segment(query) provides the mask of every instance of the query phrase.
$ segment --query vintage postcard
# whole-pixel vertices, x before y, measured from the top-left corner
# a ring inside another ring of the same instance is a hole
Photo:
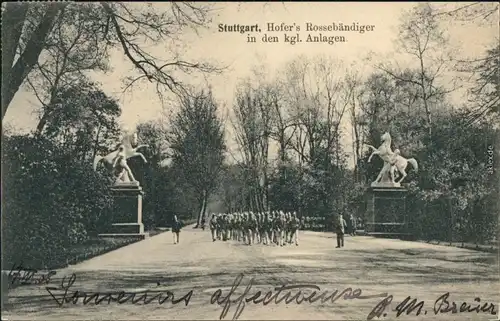
[[[498,231],[500,202],[499,2],[72,2],[2,2],[2,297],[2,320],[499,320],[500,296]]]

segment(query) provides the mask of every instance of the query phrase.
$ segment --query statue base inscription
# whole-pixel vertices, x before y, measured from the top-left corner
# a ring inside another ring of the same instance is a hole
[[[101,237],[135,237],[143,239],[147,236],[144,230],[144,226],[142,222],[142,201],[143,193],[142,189],[137,182],[120,182],[111,187],[115,200],[114,202],[115,206],[111,214],[114,222],[110,228],[108,233],[100,234]]]
[[[400,238],[409,238],[411,235],[408,229],[408,220],[406,212],[406,197],[407,189],[399,186],[386,186],[394,183],[378,183],[371,186],[367,192],[367,206],[365,220],[365,234],[379,237]]]

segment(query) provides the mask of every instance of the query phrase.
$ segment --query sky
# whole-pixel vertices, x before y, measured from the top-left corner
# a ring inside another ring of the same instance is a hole
[[[226,114],[234,99],[234,91],[239,81],[252,75],[252,71],[256,65],[262,65],[271,72],[300,55],[312,57],[319,55],[332,56],[345,62],[346,66],[352,66],[362,73],[369,73],[371,67],[364,59],[369,53],[373,53],[374,57],[389,57],[394,51],[393,41],[397,31],[398,20],[402,13],[416,4],[415,2],[330,2],[254,3],[216,2],[213,20],[206,30],[202,30],[197,34],[191,31],[183,34],[183,59],[191,61],[209,60],[228,68],[221,74],[203,78],[192,76],[182,77],[186,82],[210,84],[217,100],[223,105],[222,112]],[[122,94],[122,78],[133,73],[132,66],[120,50],[111,52],[111,63],[112,71],[105,74],[93,74],[92,78],[100,82],[105,93],[118,99],[122,108],[121,124],[125,128],[133,128],[137,123],[164,117],[167,107],[163,105],[156,94],[154,84],[142,84],[129,93]],[[280,37],[281,43],[266,43],[261,41],[268,23],[301,25],[300,37],[305,40],[307,33],[304,26],[309,22],[316,25],[328,25],[335,23],[370,25],[375,26],[373,31],[362,34],[351,32],[343,33],[348,42],[330,45],[326,43],[308,43],[304,42],[293,45],[283,42],[283,32],[275,32],[271,35]],[[483,27],[472,24],[462,25],[446,25],[451,42],[464,57],[479,57],[484,51],[485,45],[490,44],[499,32],[498,24]],[[22,87],[16,95],[4,119],[4,125],[16,132],[28,132],[36,126],[39,107],[33,95]],[[218,24],[259,25],[263,33],[256,34],[257,42],[253,43],[247,42],[247,34],[218,32]],[[168,57],[169,48],[167,44],[158,44],[147,49],[159,57]],[[155,3],[159,10],[167,10],[168,3]]]

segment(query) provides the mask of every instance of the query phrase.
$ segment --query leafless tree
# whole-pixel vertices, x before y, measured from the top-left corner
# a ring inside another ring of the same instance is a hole
[[[236,101],[233,107],[233,112],[234,116],[232,122],[235,134],[235,138],[240,152],[243,167],[246,172],[250,190],[249,195],[250,200],[248,206],[256,210],[264,210],[268,209],[268,181],[269,159],[269,148],[271,132],[271,117],[273,98],[270,92],[259,86],[253,88],[248,80],[239,87],[236,97]]]
[[[357,72],[352,72],[346,76],[346,86],[351,93],[349,103],[349,109],[350,123],[352,131],[352,137],[353,139],[352,146],[354,166],[354,176],[357,183],[360,179],[358,168],[358,163],[362,156],[362,148],[364,141],[362,117],[360,117],[363,101],[361,97],[363,96],[363,90],[361,78]]]
[[[221,70],[208,63],[185,61],[175,50],[175,45],[181,37],[182,32],[187,28],[206,27],[210,20],[210,6],[205,4],[195,4],[188,2],[172,2],[164,4],[107,3],[109,2],[93,3],[51,2],[47,3],[15,3],[11,2],[2,7],[2,84],[2,120],[16,93],[39,62],[44,60],[47,50],[54,47],[53,40],[59,39],[56,33],[63,31],[63,38],[72,37],[73,41],[57,44],[60,62],[68,61],[67,57],[71,56],[76,59],[83,59],[84,54],[79,52],[85,42],[88,47],[92,47],[98,52],[97,48],[104,48],[105,54],[109,48],[120,48],[137,72],[125,78],[126,90],[141,79],[156,84],[157,92],[161,95],[166,91],[187,94],[186,86],[178,79],[179,73],[189,73],[194,71],[209,72],[216,72]],[[170,56],[167,61],[164,57],[155,57],[145,49],[149,44],[164,43]],[[51,77],[52,81],[64,68],[59,67]],[[72,30],[67,36],[65,30]],[[87,31],[82,33],[77,30]]]
[[[414,59],[416,63],[415,69],[419,73],[407,72],[406,69],[390,67],[387,63],[379,64],[377,67],[387,73],[392,77],[400,82],[413,84],[420,88],[419,98],[421,99],[426,118],[428,134],[432,134],[432,116],[434,107],[433,103],[443,97],[444,95],[457,89],[454,83],[449,90],[438,84],[438,81],[448,69],[452,60],[449,52],[445,50],[447,43],[447,39],[444,33],[441,29],[432,8],[428,3],[416,5],[413,9],[403,14],[396,43],[400,49]]]
[[[498,24],[499,6],[499,2],[483,2],[461,3],[432,4],[435,8],[435,13],[432,15],[440,19],[447,20],[452,19],[467,23],[471,23],[471,22],[483,24]]]
[[[320,151],[327,151],[320,157],[327,157],[326,161],[331,161],[327,158],[333,155],[333,161],[339,164],[341,147],[340,141],[341,133],[341,123],[346,112],[351,93],[344,81],[346,71],[342,66],[341,62],[323,57],[318,57],[314,59],[309,59],[305,57],[300,57],[289,64],[285,73],[286,81],[286,93],[293,115],[297,122],[297,128],[294,141],[293,148],[298,155],[300,161],[310,163],[316,161]]]
[[[56,117],[55,113],[59,111],[54,105],[57,98],[55,94],[61,88],[67,86],[76,86],[80,83],[88,82],[85,72],[93,70],[98,71],[107,71],[107,56],[108,46],[100,41],[99,35],[88,22],[94,20],[97,13],[95,6],[86,4],[76,7],[66,6],[60,16],[54,23],[52,31],[46,38],[45,49],[40,58],[26,78],[26,83],[35,95],[42,106],[40,119],[36,129],[36,134],[40,135],[50,119]],[[24,48],[24,44],[20,43],[20,48]]]

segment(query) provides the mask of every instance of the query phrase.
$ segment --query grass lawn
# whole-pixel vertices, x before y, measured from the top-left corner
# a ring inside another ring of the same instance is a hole
[[[109,238],[93,237],[82,243],[76,245],[70,249],[67,258],[66,264],[60,267],[65,267],[70,264],[75,264],[87,259],[100,255],[127,245],[138,241],[138,238]]]
[[[108,238],[96,237],[91,239],[90,239],[83,243],[79,244],[70,250],[66,266],[69,264],[75,264],[93,257],[98,256],[111,251],[115,250],[119,248],[130,244],[139,241],[138,239],[133,237],[129,238],[124,237],[122,238]],[[159,228],[148,231],[150,237],[157,235],[170,230],[168,229]]]

